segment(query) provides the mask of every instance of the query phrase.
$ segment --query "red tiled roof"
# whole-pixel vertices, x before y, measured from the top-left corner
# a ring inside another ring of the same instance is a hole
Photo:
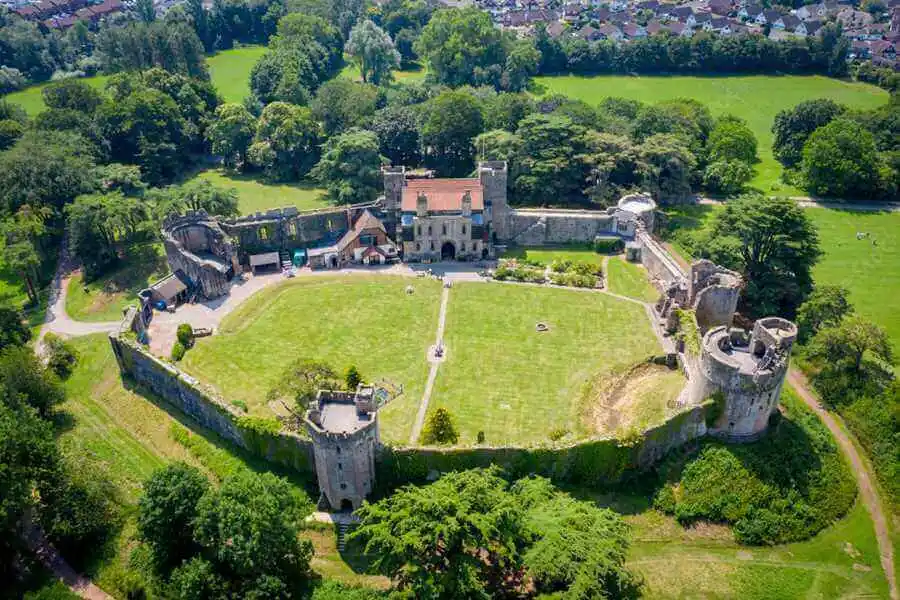
[[[414,212],[417,208],[417,198],[420,191],[428,198],[428,211],[461,211],[462,199],[466,191],[470,192],[472,200],[472,210],[483,210],[484,206],[483,197],[483,188],[479,179],[470,178],[460,179],[409,179],[403,189],[402,194],[401,207],[403,211]]]

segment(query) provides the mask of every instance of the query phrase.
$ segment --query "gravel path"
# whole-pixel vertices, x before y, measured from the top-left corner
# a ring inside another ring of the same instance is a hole
[[[426,416],[430,398],[439,367],[442,361],[429,356],[431,364],[428,378],[415,422],[410,435],[409,441],[410,445],[416,445],[422,430]],[[442,343],[444,333],[450,288],[445,286],[442,291],[441,302],[437,332],[436,336],[435,347]]]
[[[837,441],[842,451],[849,462],[856,478],[862,500],[872,519],[881,558],[881,563],[888,582],[892,600],[900,600],[894,568],[892,541],[889,534],[886,517],[880,497],[873,482],[874,476],[854,445],[838,422],[838,418],[823,408],[810,388],[806,377],[799,371],[792,369],[789,374],[789,380],[797,391],[803,401],[820,419],[825,424]]]
[[[75,594],[88,600],[113,600],[113,597],[106,593],[89,579],[80,575],[64,560],[56,549],[46,538],[42,530],[36,524],[32,523],[25,527],[23,538],[30,550],[34,553],[44,566],[48,569],[65,585]]]
[[[819,200],[811,197],[801,196],[789,197],[803,208],[822,208],[868,212],[900,212],[900,204],[896,203],[886,202],[881,203],[868,201],[850,202]],[[725,201],[717,199],[701,197],[697,199],[697,204],[706,205],[716,205],[725,204]]]

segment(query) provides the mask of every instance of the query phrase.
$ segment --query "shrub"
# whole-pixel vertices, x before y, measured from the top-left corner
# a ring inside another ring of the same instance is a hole
[[[579,275],[588,276],[592,276],[597,274],[599,270],[599,267],[591,263],[587,262],[577,262],[571,264],[569,271]]]
[[[455,444],[458,440],[458,433],[453,422],[450,412],[446,408],[441,407],[432,412],[428,419],[421,437],[421,443],[425,445],[444,444]]]
[[[186,349],[192,347],[194,340],[193,327],[189,324],[183,323],[178,326],[177,331],[177,338],[179,343]]]
[[[64,379],[69,377],[73,371],[78,359],[78,355],[74,347],[58,336],[52,333],[47,333],[44,339],[44,343],[47,354],[47,366],[61,378]]]
[[[566,428],[560,427],[553,430],[549,433],[549,439],[552,441],[557,441],[565,437],[569,432]]]
[[[353,391],[357,389],[358,385],[362,382],[362,378],[356,366],[352,364],[347,370],[345,376],[345,381],[346,387],[349,391]]]
[[[248,412],[249,411],[248,406],[245,401],[241,400],[237,399],[239,400],[232,400],[231,403],[234,406],[240,409],[244,412]]]
[[[485,432],[483,431],[478,431],[477,433],[476,440],[478,444],[483,444],[485,441]]]
[[[185,346],[179,341],[173,345],[171,353],[171,359],[176,362],[181,360],[184,356],[186,352]]]
[[[624,241],[620,238],[596,238],[593,243],[593,248],[595,252],[603,254],[610,254],[619,253],[623,251],[625,247]]]
[[[555,260],[551,265],[551,270],[556,273],[563,273],[568,271],[572,266],[572,261],[568,260]]]

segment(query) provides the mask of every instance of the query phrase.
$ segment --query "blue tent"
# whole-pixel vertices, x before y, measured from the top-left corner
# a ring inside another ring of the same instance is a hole
[[[293,252],[292,262],[294,266],[299,267],[303,265],[307,262],[307,254],[305,249],[295,249]]]

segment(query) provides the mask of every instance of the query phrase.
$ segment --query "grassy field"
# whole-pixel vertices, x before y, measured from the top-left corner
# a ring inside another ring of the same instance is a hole
[[[382,436],[388,440],[406,441],[428,374],[426,353],[436,331],[440,300],[440,285],[434,281],[381,276],[343,278],[326,276],[292,280],[259,293],[244,303],[224,320],[216,337],[199,340],[183,361],[184,367],[202,380],[213,383],[230,399],[246,401],[252,414],[270,414],[265,396],[291,362],[301,358],[326,361],[341,372],[355,364],[367,380],[385,379],[404,387],[404,394],[390,403],[382,412]],[[411,283],[416,292],[409,296],[404,290]]]
[[[219,52],[206,58],[211,80],[225,102],[241,103],[250,93],[249,78],[253,67],[267,50],[266,46],[246,46]]]
[[[426,74],[426,69],[421,67],[402,70],[397,69],[393,71],[394,83],[404,83],[423,80]],[[358,64],[351,61],[347,60],[346,64],[338,74],[338,77],[346,78],[362,82],[361,73]]]
[[[8,94],[2,98],[8,101],[21,105],[26,111],[30,117],[35,116],[46,108],[42,95],[42,89],[51,83],[49,82],[30,86],[22,90]],[[107,76],[93,76],[82,80],[95,88],[102,91],[109,77]]]
[[[71,318],[83,321],[110,321],[120,319],[124,308],[136,302],[137,293],[170,272],[161,243],[131,249],[128,258],[123,266],[96,280],[84,285],[82,276],[77,276],[70,281],[66,299],[66,311]]]
[[[771,129],[777,111],[791,107],[805,100],[826,97],[855,108],[873,108],[888,101],[888,93],[872,85],[846,82],[819,76],[760,76],[704,77],[679,76],[667,77],[597,76],[593,77],[558,76],[535,78],[536,85],[547,93],[560,93],[595,104],[610,96],[625,97],[651,103],[679,97],[693,98],[707,105],[715,116],[730,113],[746,120],[756,136],[759,144],[758,155],[760,159],[752,185],[767,193],[776,194],[805,195],[803,191],[781,182],[782,168],[773,157],[771,148],[773,140]]]
[[[449,299],[445,338],[448,350],[446,362],[440,367],[431,401],[431,408],[444,407],[452,412],[460,432],[460,443],[474,443],[478,431],[484,431],[488,444],[545,442],[554,430],[568,430],[579,436],[594,429],[582,419],[585,401],[590,395],[592,382],[630,366],[659,351],[642,306],[600,294],[563,289],[501,284],[459,283],[454,286]],[[546,332],[536,332],[535,324],[544,321],[551,329]]]
[[[900,293],[900,213],[869,213],[817,208],[809,208],[806,212],[818,228],[824,255],[813,271],[814,280],[818,283],[842,285],[850,290],[852,302],[859,313],[884,327],[891,338],[900,360],[900,316],[896,309],[896,301]],[[856,240],[856,232],[870,232],[870,239]]]
[[[598,265],[602,263],[604,255],[596,253],[593,249],[580,245],[573,245],[561,247],[541,247],[531,248],[519,247],[508,250],[503,254],[502,258],[515,258],[533,260],[549,265],[558,260],[569,260],[575,262],[586,262]]]
[[[301,210],[306,210],[331,206],[324,196],[325,190],[317,187],[312,183],[270,184],[252,177],[239,174],[230,173],[220,168],[202,171],[193,177],[207,180],[217,186],[236,189],[239,196],[239,209],[242,214],[251,214],[255,212],[286,206],[295,206]]]
[[[608,262],[607,267],[608,288],[611,292],[647,302],[655,302],[661,294],[650,284],[646,270],[641,266],[628,262],[621,256],[612,256]]]

